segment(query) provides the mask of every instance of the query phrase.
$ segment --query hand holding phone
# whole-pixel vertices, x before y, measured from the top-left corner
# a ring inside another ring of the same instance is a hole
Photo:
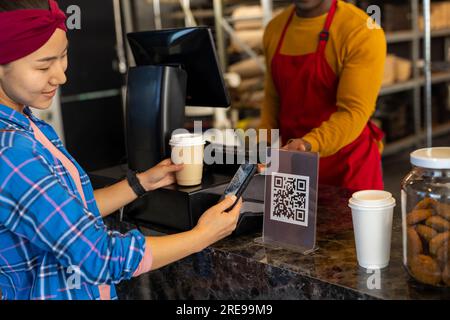
[[[235,202],[233,204],[227,211],[227,212],[232,210],[244,192],[256,171],[257,171],[257,164],[243,163],[239,168],[224,192],[224,194],[221,198],[222,201],[226,196],[230,195],[234,195],[237,197]]]

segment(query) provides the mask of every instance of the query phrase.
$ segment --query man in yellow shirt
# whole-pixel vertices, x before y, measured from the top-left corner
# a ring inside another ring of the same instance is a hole
[[[275,129],[279,128],[284,149],[319,152],[321,156],[319,182],[323,184],[342,186],[353,190],[370,189],[383,189],[380,151],[382,131],[369,121],[374,111],[383,76],[386,53],[386,42],[384,32],[378,27],[373,29],[368,16],[362,11],[354,6],[343,1],[331,0],[294,0],[294,4],[272,20],[266,28],[263,41],[268,71],[265,86],[265,98],[262,113],[261,129]]]

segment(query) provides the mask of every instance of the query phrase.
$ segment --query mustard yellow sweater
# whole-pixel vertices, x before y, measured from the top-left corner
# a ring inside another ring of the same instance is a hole
[[[330,31],[330,36],[325,53],[327,61],[338,77],[339,81],[337,96],[337,111],[319,127],[314,129],[302,138],[311,144],[313,152],[319,152],[322,157],[330,156],[352,142],[359,136],[375,109],[376,100],[381,86],[386,55],[386,40],[383,30],[370,28],[368,26],[366,13],[351,4],[338,0],[338,7]],[[279,98],[271,74],[271,62],[274,55],[284,27],[293,9],[292,4],[269,23],[265,31],[263,41],[267,67],[267,74],[265,82],[265,97],[262,109],[262,115],[260,128],[267,129],[274,129],[279,128],[278,118],[279,106]],[[324,25],[327,14],[312,18],[301,18],[294,14],[281,49],[281,54],[292,55],[301,55],[314,52],[318,44],[318,36]]]

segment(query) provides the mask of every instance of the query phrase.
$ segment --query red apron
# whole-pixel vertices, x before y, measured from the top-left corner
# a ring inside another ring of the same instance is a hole
[[[316,52],[309,54],[297,56],[282,55],[280,52],[288,27],[295,13],[295,8],[285,26],[272,61],[272,74],[275,86],[280,98],[280,108],[279,113],[280,133],[284,143],[292,138],[300,138],[327,121],[333,113],[337,111],[336,101],[338,84],[338,78],[326,60],[325,51],[330,29],[337,7],[337,0],[332,3],[323,31],[319,34],[320,40]],[[383,189],[381,158],[377,144],[383,137],[383,132],[369,121],[358,138],[331,156],[320,159],[319,183],[325,185],[342,186],[352,190],[375,189]]]

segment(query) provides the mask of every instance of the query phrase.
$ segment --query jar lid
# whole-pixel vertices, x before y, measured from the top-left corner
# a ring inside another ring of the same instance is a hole
[[[419,167],[434,169],[450,169],[450,147],[437,147],[433,148],[426,148],[417,150],[410,154],[410,159],[412,164]]]
[[[172,135],[171,139],[169,143],[171,146],[182,147],[187,146],[204,145],[205,143],[204,139],[202,134],[198,134],[186,133],[184,134],[178,134]]]
[[[395,198],[392,197],[392,194],[386,191],[378,190],[362,190],[364,191],[355,192],[349,200],[349,206],[353,208],[383,208],[395,206]]]

